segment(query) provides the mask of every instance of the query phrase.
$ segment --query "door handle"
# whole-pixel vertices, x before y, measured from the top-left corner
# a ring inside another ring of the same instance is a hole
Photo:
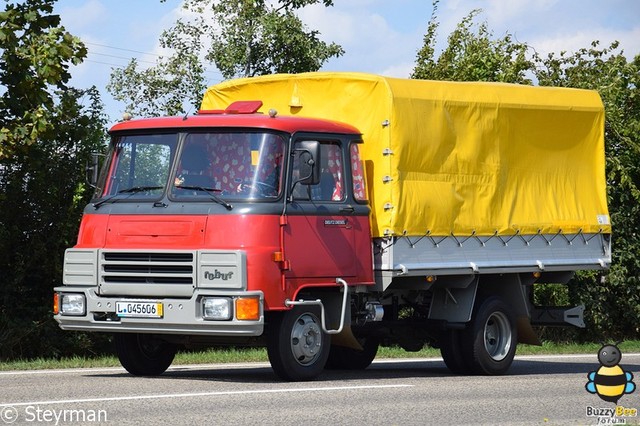
[[[339,210],[340,213],[347,214],[353,214],[355,211],[354,207],[349,205],[350,206],[341,207]]]

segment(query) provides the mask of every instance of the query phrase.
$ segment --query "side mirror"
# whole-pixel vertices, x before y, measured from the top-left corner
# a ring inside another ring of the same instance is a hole
[[[86,171],[86,179],[90,186],[95,188],[98,180],[99,174],[100,158],[102,154],[94,152],[92,156],[91,162],[87,164],[85,171]]]
[[[320,156],[320,143],[317,141],[303,141],[296,144],[296,148],[294,150],[294,155],[298,155],[299,175],[297,182],[306,185],[314,185],[319,183],[320,179],[320,167],[317,166]]]

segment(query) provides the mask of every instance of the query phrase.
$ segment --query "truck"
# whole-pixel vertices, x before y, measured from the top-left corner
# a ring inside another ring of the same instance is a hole
[[[606,198],[603,103],[595,91],[495,83],[412,80],[349,72],[318,72],[245,78],[220,83],[207,89],[197,115],[122,120],[110,129],[110,145],[97,180],[94,197],[84,210],[76,245],[65,252],[62,284],[54,289],[54,317],[62,329],[112,333],[119,361],[131,375],[161,375],[171,364],[178,349],[230,346],[264,346],[276,377],[289,381],[313,380],[326,369],[366,369],[382,344],[417,352],[426,345],[439,348],[447,367],[455,374],[501,375],[509,370],[518,343],[539,344],[535,326],[584,326],[582,306],[538,306],[533,298],[536,286],[546,283],[566,285],[578,270],[607,270],[611,261],[611,227]]]

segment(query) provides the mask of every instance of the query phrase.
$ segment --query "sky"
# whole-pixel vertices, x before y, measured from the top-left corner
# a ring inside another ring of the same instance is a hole
[[[541,54],[564,51],[571,52],[590,45],[592,40],[600,40],[602,48],[617,39],[628,59],[640,54],[640,0],[441,0],[438,7],[438,49],[446,47],[446,38],[460,21],[474,9],[482,9],[477,22],[485,21],[496,39],[511,33],[520,42],[525,42]],[[319,31],[321,40],[339,43],[346,52],[342,57],[330,59],[323,67],[323,71],[352,71],[372,73],[395,77],[409,77],[414,65],[416,54],[423,44],[423,39],[432,11],[432,0],[334,0],[334,6],[329,8],[317,5],[304,8],[297,14],[308,27]],[[124,111],[124,105],[112,99],[106,88],[112,68],[125,66],[133,56],[140,64],[151,66],[161,51],[157,41],[163,29],[169,28],[182,13],[180,0],[167,0],[163,3],[158,0],[58,0],[54,11],[61,15],[62,23],[70,33],[81,38],[90,52],[84,63],[71,68],[72,77],[71,86],[85,88],[95,85],[101,92],[110,121],[117,121]],[[222,81],[222,76],[212,65],[206,73],[209,86]]]

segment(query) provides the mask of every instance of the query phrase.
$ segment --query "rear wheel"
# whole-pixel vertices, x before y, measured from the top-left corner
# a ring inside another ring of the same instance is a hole
[[[367,337],[356,338],[362,347],[362,350],[344,346],[332,345],[330,349],[329,356],[326,365],[327,369],[362,370],[367,368],[375,358],[379,345],[379,339],[374,337],[369,336]]]
[[[303,306],[297,306],[290,310],[278,314],[269,325],[267,348],[268,357],[273,369],[277,376],[284,380],[293,381],[300,381],[311,380],[317,377],[323,370],[329,354],[329,336],[322,331],[321,323],[316,309]]]
[[[471,368],[467,363],[463,353],[463,349],[461,341],[461,330],[445,330],[442,334],[439,341],[441,354],[446,365],[450,371],[456,374],[468,374],[471,372]]]
[[[463,355],[472,372],[476,374],[493,375],[498,375],[506,373],[512,363],[515,353],[517,342],[517,332],[515,316],[510,308],[499,297],[489,297],[482,302],[474,314],[474,318],[468,329],[463,332],[462,343]]]
[[[114,336],[116,351],[119,359],[123,367],[130,373],[137,376],[154,376],[162,374],[171,364],[175,356],[177,349],[176,345],[161,340],[149,335],[136,333],[128,334],[121,333]]]

